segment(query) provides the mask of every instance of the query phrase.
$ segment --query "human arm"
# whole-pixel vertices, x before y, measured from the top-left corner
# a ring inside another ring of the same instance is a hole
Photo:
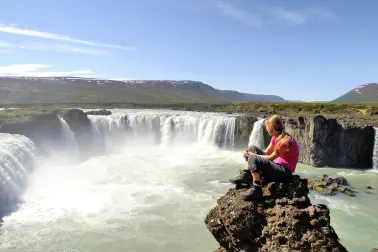
[[[276,159],[280,156],[284,154],[287,150],[286,148],[282,148],[282,147],[277,150],[272,150],[274,151],[269,154],[263,155],[257,155],[259,156],[266,159],[272,160],[272,161]],[[250,151],[250,155],[256,155],[258,154],[251,153]]]
[[[274,145],[272,141],[271,141],[268,146],[264,152],[268,155],[272,153],[274,149]]]

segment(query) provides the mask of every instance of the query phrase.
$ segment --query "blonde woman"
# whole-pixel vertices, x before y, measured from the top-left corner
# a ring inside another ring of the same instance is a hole
[[[272,137],[269,145],[264,152],[256,146],[251,146],[242,154],[246,161],[245,164],[245,169],[238,175],[231,179],[230,182],[237,185],[249,185],[252,187],[241,194],[246,200],[262,198],[262,191],[261,178],[268,182],[286,182],[290,180],[293,172],[295,172],[299,157],[299,148],[296,140],[285,131],[282,119],[279,116],[275,115],[265,120],[265,126],[270,136]]]

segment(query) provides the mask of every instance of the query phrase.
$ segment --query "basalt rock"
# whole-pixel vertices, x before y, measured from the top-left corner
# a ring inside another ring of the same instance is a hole
[[[302,179],[298,176],[293,176],[292,181],[288,184],[277,183],[275,182],[264,185],[264,193],[265,199],[258,201],[244,201],[240,194],[244,189],[238,190],[234,188],[230,189],[226,194],[217,200],[217,205],[210,211],[205,220],[205,224],[221,247],[215,251],[222,252],[293,251],[327,251],[340,252],[347,251],[340,243],[337,235],[330,224],[330,212],[326,205],[312,205],[308,196],[308,185],[306,179]]]
[[[26,136],[34,142],[44,154],[48,154],[50,151],[52,146],[57,145],[60,141],[61,143],[63,138],[62,131],[62,126],[58,116],[58,112],[52,111],[50,112],[41,114],[36,116],[28,117],[24,117],[14,122],[1,125],[0,129],[0,133],[19,134]]]
[[[350,188],[346,186],[348,183],[346,179],[342,176],[338,175],[324,175],[320,177],[307,178],[308,180],[308,188],[322,194],[331,196],[335,195],[339,192],[344,194],[348,196],[355,197],[357,192]]]
[[[87,157],[93,153],[94,144],[93,146],[94,136],[92,129],[91,122],[86,114],[82,110],[76,109],[72,109],[67,111],[63,114],[64,121],[65,120],[74,134],[83,158],[84,157]]]
[[[372,125],[362,125],[358,126],[346,123],[341,120],[332,119],[328,119],[321,115],[316,116],[300,117],[289,117],[285,118],[285,127],[288,133],[294,136],[297,140],[300,150],[300,162],[317,167],[322,167],[363,168],[371,168],[372,164],[372,153],[374,142],[374,129]]]

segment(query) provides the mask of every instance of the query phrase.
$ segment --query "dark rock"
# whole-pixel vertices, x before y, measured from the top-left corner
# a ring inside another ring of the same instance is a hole
[[[329,185],[336,183],[338,185],[347,185],[347,182],[346,178],[340,175],[325,175],[323,179],[326,183],[328,185]]]
[[[88,115],[111,115],[112,113],[111,111],[103,109],[99,110],[89,111],[85,113]]]
[[[264,186],[264,195],[267,200],[252,202],[254,201],[244,201],[240,193],[246,189],[237,190],[233,188],[217,200],[217,205],[210,211],[205,220],[206,226],[220,245],[222,247],[215,251],[252,251],[347,251],[339,242],[339,238],[330,224],[330,212],[326,205],[312,205],[308,197],[308,183],[306,179],[300,179],[299,176],[293,176],[293,180],[289,184],[285,185],[281,183],[270,183]]]
[[[242,139],[248,139],[252,131],[254,123],[259,120],[256,118],[258,117],[246,115],[244,116],[239,116],[236,118],[235,125],[235,137]]]
[[[374,189],[370,186],[368,186],[367,189]]]
[[[20,134],[25,136],[32,140],[40,149],[42,153],[47,154],[51,151],[51,147],[58,144],[62,139],[62,126],[59,118],[56,111],[53,111],[36,116],[32,117],[26,117],[21,119],[16,122],[8,124],[1,125],[0,132],[1,133]]]
[[[350,188],[343,186],[347,184],[347,180],[343,177],[338,175],[323,175],[319,177],[309,178],[307,178],[309,183],[308,188],[322,194],[331,196],[335,195],[339,192],[352,197],[356,196],[356,192]]]
[[[372,160],[372,151],[374,143],[374,131],[373,127],[364,125],[356,126],[344,124],[342,120],[328,119],[321,115],[304,117],[284,118],[286,131],[296,138],[300,148],[300,162],[317,167],[323,167],[327,166],[332,167],[371,168]]]
[[[94,136],[92,129],[91,122],[86,114],[82,110],[76,109],[72,109],[67,111],[63,114],[64,121],[65,120],[74,134],[80,150],[82,155],[82,157],[86,157],[90,156],[93,152],[93,148],[94,148],[93,144]]]

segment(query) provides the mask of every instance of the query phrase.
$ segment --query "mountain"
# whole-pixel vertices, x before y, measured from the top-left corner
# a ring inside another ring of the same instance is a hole
[[[201,82],[195,81],[153,80],[129,80],[123,81],[73,77],[0,77],[0,103],[108,103],[112,102],[137,103],[175,103],[179,102],[186,103],[227,103],[257,101],[258,102],[286,102],[282,97],[271,95],[262,95],[242,93],[235,91],[223,90],[219,90]]]
[[[334,100],[333,102],[342,103],[378,103],[378,83],[367,83],[369,84],[364,84],[352,90],[340,97]]]

